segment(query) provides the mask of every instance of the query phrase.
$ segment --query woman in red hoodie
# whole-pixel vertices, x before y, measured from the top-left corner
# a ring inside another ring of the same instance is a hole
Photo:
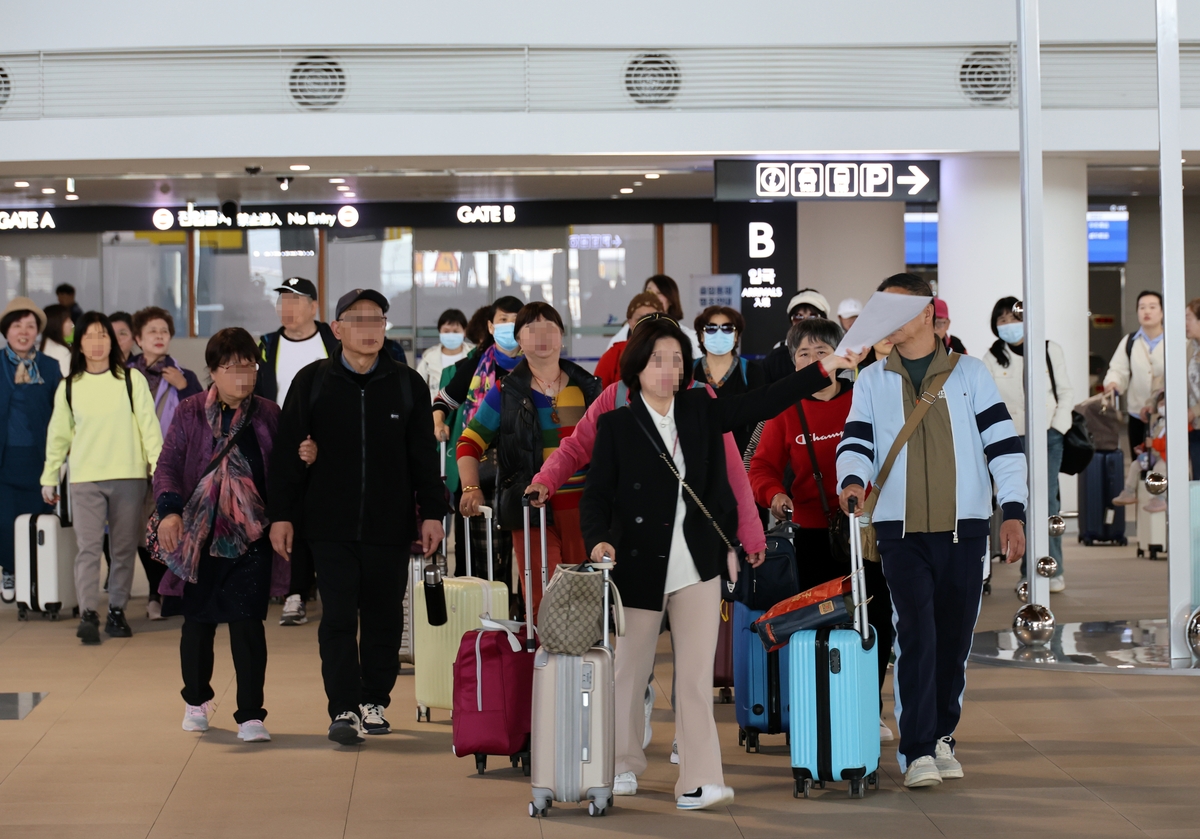
[[[852,382],[839,378],[831,386],[800,401],[794,408],[766,421],[750,464],[749,477],[756,504],[769,508],[777,520],[789,517],[798,527],[795,542],[800,587],[802,591],[850,572],[849,561],[833,556],[829,533],[830,514],[839,512],[836,462],[836,453],[852,403]],[[798,370],[833,354],[844,333],[834,321],[819,318],[799,321],[792,326],[785,341]],[[886,675],[893,636],[890,598],[880,563],[867,562],[865,570],[868,597],[868,617],[879,638],[879,677],[881,689]],[[894,735],[881,718],[880,739],[890,742]],[[816,464],[809,452],[815,452]]]

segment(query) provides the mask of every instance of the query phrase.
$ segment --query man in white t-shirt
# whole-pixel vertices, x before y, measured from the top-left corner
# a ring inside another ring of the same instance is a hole
[[[332,356],[339,343],[328,325],[317,320],[318,307],[316,286],[309,280],[299,277],[289,278],[276,290],[279,294],[277,309],[281,323],[281,329],[262,336],[259,346],[261,356],[255,394],[284,405],[293,377],[310,363]],[[291,581],[280,622],[284,626],[299,625],[307,622],[305,601],[314,586],[315,578],[312,557],[305,539],[297,533],[291,559]]]

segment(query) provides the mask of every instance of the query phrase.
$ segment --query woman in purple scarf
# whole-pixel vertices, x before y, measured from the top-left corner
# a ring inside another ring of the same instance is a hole
[[[154,481],[159,526],[157,552],[168,569],[161,586],[166,614],[184,614],[180,651],[185,700],[184,731],[207,731],[215,696],[210,684],[214,661],[214,640],[217,624],[227,623],[237,679],[238,738],[250,743],[271,739],[263,724],[266,714],[263,695],[267,654],[264,626],[272,584],[274,558],[265,509],[267,471],[280,411],[274,402],[253,396],[257,373],[257,347],[251,335],[242,328],[225,328],[213,335],[204,354],[214,383],[210,390],[180,401],[165,439]],[[286,586],[286,563],[280,560],[284,573],[279,582]]]
[[[204,390],[194,372],[181,368],[169,354],[170,343],[175,333],[173,318],[165,309],[152,306],[141,309],[133,315],[131,327],[134,339],[142,350],[142,354],[128,359],[125,366],[137,369],[145,376],[153,398],[162,433],[165,439],[174,415],[181,401]],[[151,620],[162,620],[161,599],[158,590],[165,567],[152,559],[143,539],[138,552],[149,583],[149,596],[147,604],[147,617]],[[152,503],[145,512],[148,518],[152,510]]]

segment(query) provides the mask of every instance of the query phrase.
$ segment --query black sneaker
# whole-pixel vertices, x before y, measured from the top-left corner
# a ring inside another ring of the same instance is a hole
[[[377,704],[365,704],[360,706],[362,717],[362,727],[367,735],[380,735],[390,733],[390,726],[384,715],[384,707]]]
[[[363,732],[358,714],[351,712],[343,712],[337,716],[329,728],[328,735],[330,740],[345,746],[360,744],[364,742]]]
[[[99,618],[97,612],[90,610],[86,610],[82,613],[79,626],[76,634],[83,644],[88,645],[97,645],[101,643],[99,628]]]
[[[106,634],[112,637],[128,638],[132,636],[132,630],[125,617],[124,609],[110,607],[108,613],[105,630]]]

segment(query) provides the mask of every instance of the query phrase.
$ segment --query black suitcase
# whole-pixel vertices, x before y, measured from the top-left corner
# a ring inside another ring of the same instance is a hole
[[[1124,460],[1121,450],[1097,451],[1093,459],[1078,477],[1078,511],[1079,541],[1088,546],[1098,543],[1110,543],[1124,546],[1128,543],[1125,534],[1125,509],[1112,505],[1112,500],[1122,492],[1124,484]]]

